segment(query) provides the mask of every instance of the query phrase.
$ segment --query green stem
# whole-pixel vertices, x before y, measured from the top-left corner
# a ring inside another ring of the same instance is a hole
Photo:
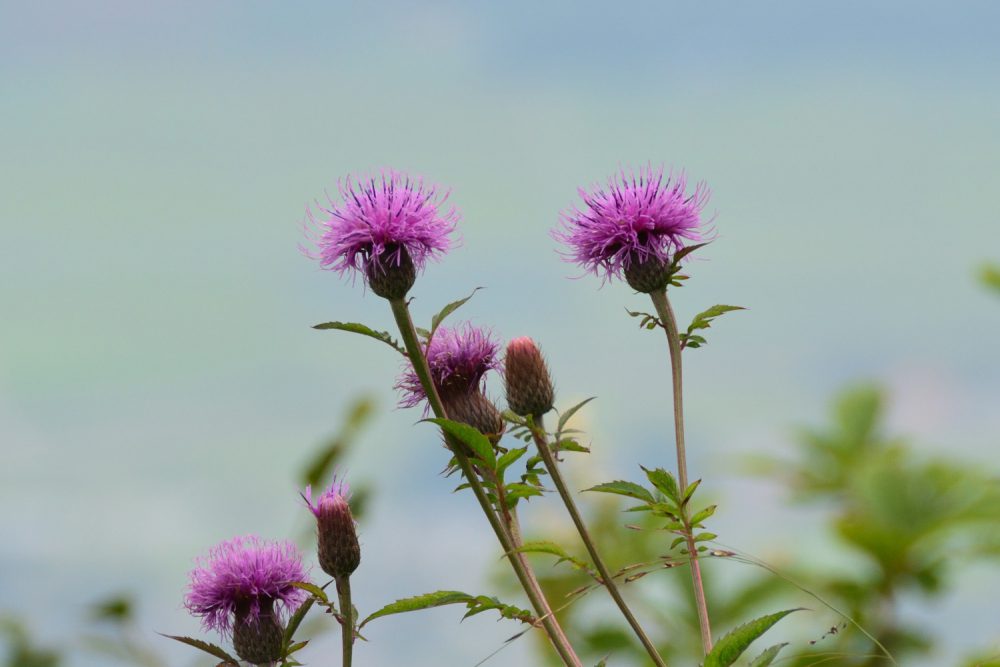
[[[342,667],[350,667],[352,663],[352,653],[355,634],[354,629],[354,618],[349,577],[337,577],[336,582],[340,612],[343,619],[342,626]]]
[[[683,405],[682,365],[680,337],[676,319],[666,294],[666,288],[649,294],[660,320],[665,328],[671,362],[675,437],[679,484],[682,495],[686,491],[688,484],[687,464],[684,434]],[[690,566],[703,648],[706,655],[712,650],[711,629],[696,542],[687,520],[686,509],[682,509],[684,513],[685,537],[690,559]]]
[[[543,418],[539,416],[534,418],[533,434],[535,443],[552,480],[571,517],[574,524],[606,588],[630,626],[657,667],[666,667],[666,663],[659,654],[655,646],[647,636],[623,598],[610,572],[603,561],[576,506],[575,502],[566,485],[558,466],[558,462],[551,450],[544,429]]]
[[[551,609],[536,579],[531,572],[524,554],[516,551],[518,546],[492,506],[484,488],[468,459],[460,447],[451,447],[452,452],[457,463],[487,518],[515,573],[526,593],[553,645],[565,665],[569,667],[583,667]],[[448,418],[445,409],[431,377],[430,370],[411,318],[406,302],[400,298],[389,302],[410,361],[421,382],[431,408],[437,418]]]

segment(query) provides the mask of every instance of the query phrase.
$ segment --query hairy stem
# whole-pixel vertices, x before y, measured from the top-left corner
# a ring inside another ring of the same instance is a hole
[[[483,486],[467,457],[460,447],[451,447],[455,460],[473,492],[514,570],[554,647],[565,665],[572,667],[583,667],[581,663],[558,622],[527,562],[523,553],[515,552],[517,548],[509,532],[492,506]],[[419,342],[406,302],[399,299],[389,301],[402,339],[412,365],[421,382],[431,408],[437,418],[448,418],[431,376],[424,352]]]
[[[350,667],[352,663],[352,654],[355,635],[354,628],[354,618],[349,577],[336,577],[336,587],[338,595],[340,613],[343,618],[342,627],[342,667]]]
[[[604,585],[630,626],[657,667],[666,667],[666,663],[659,654],[655,646],[645,633],[622,596],[612,576],[600,555],[581,516],[560,472],[556,458],[550,448],[544,429],[543,418],[539,416],[534,419],[532,431],[535,443],[552,480],[600,576]]]
[[[688,480],[683,415],[682,353],[677,322],[666,293],[666,289],[651,292],[650,296],[659,318],[663,324],[666,332],[671,365],[675,437],[679,484],[682,494],[687,490]],[[690,559],[690,565],[702,643],[706,655],[712,650],[712,636],[697,547],[687,516],[687,510],[682,506],[685,537]]]

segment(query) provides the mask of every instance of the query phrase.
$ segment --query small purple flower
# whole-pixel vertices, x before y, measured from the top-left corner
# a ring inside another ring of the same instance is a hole
[[[380,174],[338,181],[340,202],[329,201],[329,208],[319,207],[323,215],[318,219],[310,210],[307,214],[310,222],[319,229],[319,236],[315,240],[319,252],[315,257],[323,267],[343,274],[352,270],[368,276],[384,273],[386,268],[399,266],[411,260],[416,270],[422,269],[429,258],[435,258],[448,250],[452,243],[449,236],[454,230],[460,214],[452,207],[440,211],[449,194],[403,173],[384,169]]]
[[[498,358],[499,344],[492,339],[490,331],[478,328],[466,322],[463,326],[452,329],[441,327],[437,330],[425,352],[433,380],[443,399],[449,396],[468,394],[474,391],[483,391],[486,373],[491,370],[500,370],[500,362]],[[418,376],[408,363],[394,386],[402,392],[400,407],[414,407],[427,398]]]
[[[699,229],[701,212],[710,194],[704,183],[696,184],[693,194],[686,194],[687,180],[684,173],[664,175],[663,168],[654,169],[648,166],[628,173],[623,170],[609,179],[606,188],[596,186],[590,191],[578,189],[585,206],[561,213],[562,226],[552,233],[555,239],[570,247],[566,257],[607,280],[619,276],[634,263],[644,263],[652,259],[661,264],[668,264],[672,255],[685,246],[685,241],[697,241],[703,238]]]
[[[238,537],[218,544],[210,550],[207,559],[197,559],[197,566],[190,574],[190,581],[184,604],[192,614],[202,618],[203,628],[227,635],[232,633],[236,622],[254,625],[273,614],[279,618],[295,610],[308,596],[307,591],[291,586],[292,582],[307,581],[301,555],[295,545],[288,541],[270,542],[251,535]]]
[[[333,481],[328,488],[321,493],[317,499],[314,505],[312,501],[312,494],[311,485],[307,486],[302,494],[307,506],[317,518],[318,518],[332,507],[347,503],[350,497],[350,489],[348,484],[345,480],[338,481],[335,476]]]

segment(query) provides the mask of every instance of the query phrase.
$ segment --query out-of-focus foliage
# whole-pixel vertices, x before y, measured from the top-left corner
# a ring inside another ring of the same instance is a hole
[[[781,577],[761,568],[748,569],[737,585],[719,583],[720,577],[734,574],[714,560],[743,560],[721,549],[708,552],[706,582],[715,637],[778,603],[806,606],[816,610],[807,635],[791,636],[779,627],[771,639],[791,642],[779,658],[782,665],[810,665],[829,658],[833,664],[855,667],[889,664],[879,643],[903,665],[909,657],[931,651],[936,637],[933,628],[913,625],[899,617],[899,597],[923,599],[929,604],[947,590],[950,571],[972,560],[1000,556],[996,527],[1000,525],[1000,482],[996,475],[952,461],[920,456],[901,438],[886,434],[883,426],[885,398],[877,388],[863,385],[845,392],[835,400],[829,425],[800,432],[796,455],[789,461],[769,460],[757,469],[787,487],[790,497],[804,506],[818,504],[826,510],[827,525],[846,561],[862,563],[848,572],[812,567],[793,553],[794,539],[782,535],[780,524],[763,527],[776,545],[789,544],[787,561],[797,565],[776,567],[781,574],[845,613],[858,625],[847,621]],[[625,590],[670,661],[685,665],[698,654],[698,630],[688,576],[683,565],[644,575],[656,562],[665,568],[673,563],[664,557],[672,537],[651,517],[635,520],[635,514],[621,514],[622,504],[590,497],[592,531],[613,569],[628,568]],[[608,608],[602,591],[594,590],[559,612],[571,637],[579,643],[591,664],[610,654],[609,664],[646,664],[641,647]],[[548,567],[540,563],[541,581],[554,602],[573,599],[571,593],[594,582],[585,572],[565,566]],[[545,538],[569,546],[577,541],[568,533]],[[984,656],[978,664],[996,664],[997,657]],[[633,563],[648,563],[646,567],[626,568]],[[995,638],[982,637],[983,646]]]
[[[992,263],[986,263],[979,269],[979,279],[985,286],[1000,294],[1000,264]]]
[[[13,617],[3,616],[0,620],[0,636],[6,645],[3,666],[8,667],[56,667],[61,664],[61,657],[60,653],[52,649],[40,647],[35,644],[24,625]]]

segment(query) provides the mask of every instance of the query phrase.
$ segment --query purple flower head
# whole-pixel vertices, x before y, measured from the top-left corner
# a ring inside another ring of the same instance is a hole
[[[354,178],[350,176],[338,182],[340,202],[329,201],[329,208],[321,207],[319,219],[310,211],[306,213],[319,234],[314,240],[318,248],[318,254],[306,253],[319,260],[323,267],[343,274],[351,270],[361,273],[384,273],[386,267],[400,265],[410,259],[417,270],[422,269],[428,258],[435,258],[448,250],[452,243],[449,236],[454,230],[460,214],[452,207],[440,211],[449,194],[405,174],[389,169],[373,175]]]
[[[311,485],[306,487],[304,493],[302,494],[307,506],[317,518],[319,518],[334,508],[346,504],[350,497],[350,491],[348,483],[342,480],[338,481],[335,476],[333,481],[329,487],[319,495],[315,504],[313,504],[312,499]]]
[[[686,194],[687,180],[684,173],[664,175],[663,169],[646,166],[635,172],[620,172],[608,180],[606,188],[596,186],[589,192],[581,188],[579,192],[585,205],[581,208],[575,207],[561,214],[561,227],[552,233],[555,238],[569,247],[566,258],[607,279],[622,277],[623,271],[633,263],[655,259],[664,264],[669,263],[671,255],[685,246],[685,241],[697,241],[704,238],[700,230],[700,212],[708,200],[709,192],[704,183],[696,184],[693,194]]]
[[[425,352],[434,383],[442,397],[464,394],[483,389],[485,374],[491,370],[500,370],[500,362],[498,358],[499,344],[492,339],[490,331],[478,328],[469,323],[453,329],[441,327],[437,330]],[[414,407],[427,397],[415,371],[408,363],[394,386],[402,392],[400,407]]]
[[[196,560],[197,567],[190,573],[190,581],[184,604],[192,614],[202,618],[203,627],[228,636],[233,630],[235,622],[255,624],[270,614],[280,618],[295,610],[308,596],[307,591],[291,586],[292,582],[307,581],[301,555],[295,545],[288,541],[270,542],[251,535],[238,537],[218,544],[210,550],[207,559]]]

